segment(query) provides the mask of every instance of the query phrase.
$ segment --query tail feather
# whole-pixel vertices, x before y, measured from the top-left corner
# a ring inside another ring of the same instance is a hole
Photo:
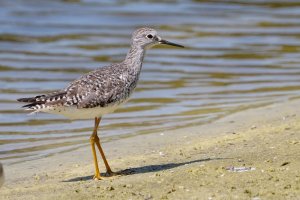
[[[35,102],[33,103],[24,105],[23,107],[22,105],[22,108],[26,108],[26,110],[32,110],[39,109],[43,107],[44,104],[45,106],[44,102]]]
[[[38,96],[26,98],[21,98],[17,99],[17,101],[22,102],[29,102],[27,103],[35,102],[39,99],[41,98],[45,98],[47,96],[45,95],[40,95]]]
[[[33,97],[25,98],[20,98],[16,100],[20,102],[30,103],[23,106],[22,107],[26,109],[24,110],[32,110],[37,111],[46,108],[46,107],[55,105],[55,103],[62,103],[61,101],[66,93],[64,92],[57,92],[47,95],[41,95]]]

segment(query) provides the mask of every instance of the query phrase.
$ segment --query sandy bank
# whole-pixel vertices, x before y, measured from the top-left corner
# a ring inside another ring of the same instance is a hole
[[[300,199],[300,99],[271,106],[249,110],[234,114],[209,124],[149,135],[144,135],[104,144],[110,164],[114,171],[121,172],[122,176],[113,177],[100,181],[95,181],[91,179],[94,169],[89,145],[78,150],[10,166],[5,166],[6,182],[0,190],[0,199]],[[233,167],[245,167],[252,170],[244,172],[234,172],[229,170]],[[101,164],[101,170],[105,167]]]

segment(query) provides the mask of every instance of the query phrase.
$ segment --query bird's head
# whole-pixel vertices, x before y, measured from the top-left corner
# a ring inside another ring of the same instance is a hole
[[[139,28],[133,33],[132,38],[132,44],[136,46],[143,47],[141,48],[147,49],[158,44],[162,44],[174,46],[183,48],[184,46],[177,44],[173,43],[163,39],[159,36],[158,35],[156,30],[149,28]]]

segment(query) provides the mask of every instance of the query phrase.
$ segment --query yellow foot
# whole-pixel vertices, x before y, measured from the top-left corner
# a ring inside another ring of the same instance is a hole
[[[98,175],[94,175],[93,180],[102,180],[103,179],[99,173]]]
[[[114,172],[110,170],[106,172],[106,175],[111,176],[116,176],[120,174]]]

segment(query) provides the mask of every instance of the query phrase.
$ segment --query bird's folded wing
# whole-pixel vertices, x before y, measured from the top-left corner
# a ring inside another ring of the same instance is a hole
[[[93,82],[86,82],[83,80],[75,82],[69,86],[66,90],[66,106],[76,105],[78,109],[79,108],[91,108],[100,106],[103,107],[107,106],[109,104],[114,103],[123,98],[120,96],[126,88],[124,82],[115,78],[114,80],[103,82],[99,82],[95,84],[97,81]]]

